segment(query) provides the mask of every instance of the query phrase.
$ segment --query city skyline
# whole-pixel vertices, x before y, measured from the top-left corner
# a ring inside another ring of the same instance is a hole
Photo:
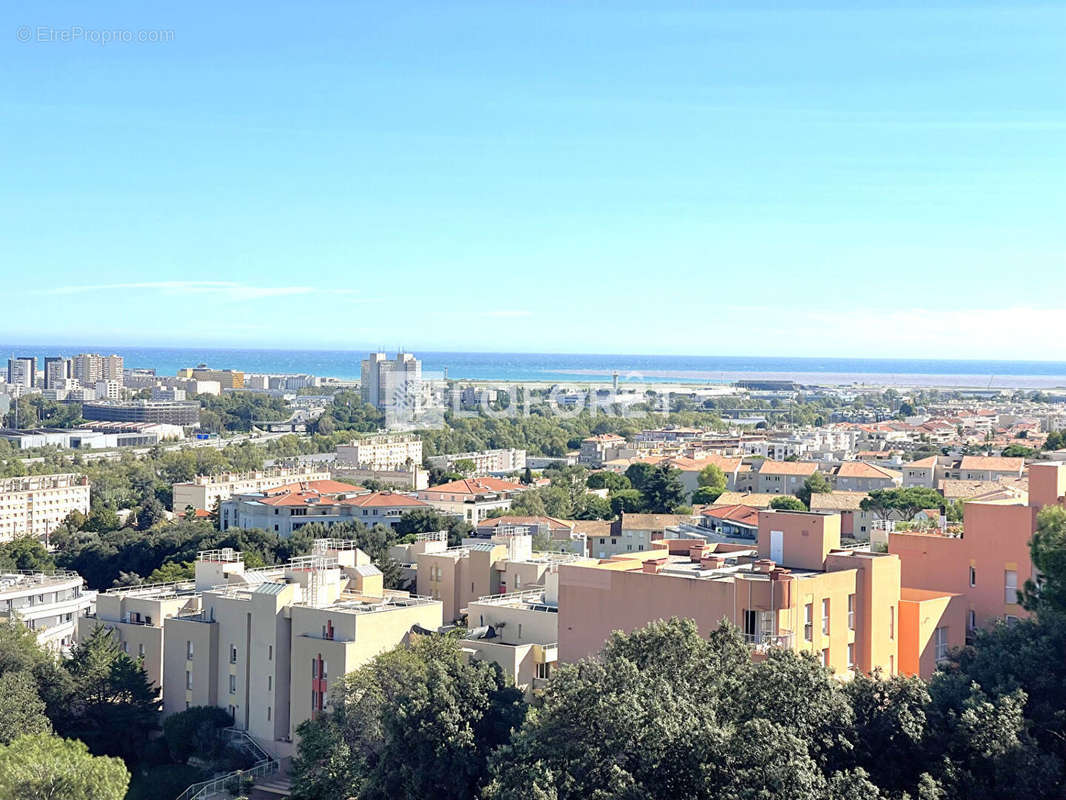
[[[385,340],[424,350],[787,355],[1056,359],[1066,308],[1054,291],[1063,274],[1063,88],[1062,17],[1049,5],[986,3],[868,9],[834,2],[807,4],[617,7],[608,12],[573,3],[533,9],[471,5],[339,9],[319,3],[265,14],[234,4],[203,26],[197,7],[161,10],[121,3],[91,12],[63,3],[10,20],[13,27],[171,30],[168,41],[102,44],[7,39],[8,60],[21,78],[0,88],[5,125],[0,227],[9,271],[0,339],[325,348]],[[43,284],[12,280],[16,274],[43,276]]]

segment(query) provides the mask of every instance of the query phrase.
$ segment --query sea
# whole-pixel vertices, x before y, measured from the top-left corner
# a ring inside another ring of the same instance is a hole
[[[721,384],[743,379],[792,380],[803,384],[1045,389],[1066,387],[1066,361],[1023,361],[831,358],[827,357],[766,357],[455,352],[416,351],[427,377],[446,374],[450,379],[501,382],[610,382],[617,372],[619,383],[664,383]],[[366,350],[306,350],[191,347],[138,347],[92,344],[64,345],[0,344],[0,354],[26,356],[49,356],[92,352],[123,355],[127,368],[154,368],[159,375],[174,375],[180,368],[206,364],[213,368],[276,374],[307,374],[357,381]]]

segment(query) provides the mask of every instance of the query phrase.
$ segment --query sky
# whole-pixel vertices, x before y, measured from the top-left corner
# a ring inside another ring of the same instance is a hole
[[[527,1],[214,3],[7,2],[0,17],[0,342],[351,348],[388,344],[435,350],[1063,360],[1066,351],[1066,5],[1023,2],[635,2]]]

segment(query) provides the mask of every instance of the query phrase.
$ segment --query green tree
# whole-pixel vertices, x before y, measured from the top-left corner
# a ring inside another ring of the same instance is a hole
[[[805,480],[803,485],[795,494],[807,508],[810,508],[811,499],[811,495],[815,493],[827,493],[832,491],[832,487],[829,481],[824,474],[817,470]]]
[[[83,743],[45,734],[23,735],[8,744],[0,746],[0,800],[122,800],[128,787],[130,774],[119,758],[93,757]]]
[[[646,480],[652,471],[653,465],[642,462],[635,462],[626,469],[624,476],[629,482],[632,487],[639,490],[643,488]]]
[[[650,513],[673,513],[676,509],[684,504],[686,492],[680,478],[680,471],[667,465],[661,464],[655,466],[645,477],[641,491],[645,505],[645,510]]]
[[[31,673],[10,671],[0,675],[0,744],[9,744],[15,737],[26,734],[51,734],[52,726],[45,713],[46,707],[38,692],[36,682]]]
[[[1023,590],[1023,603],[1028,610],[1047,613],[1066,613],[1066,509],[1059,506],[1046,506],[1037,514],[1037,527],[1032,536],[1029,547],[1036,579],[1027,580]]]
[[[161,502],[154,495],[146,498],[137,515],[137,527],[141,530],[146,530],[158,523],[166,520],[166,512]]]
[[[639,490],[633,489],[626,489],[618,491],[612,493],[609,498],[611,508],[613,515],[618,516],[624,513],[639,513],[644,507],[645,503],[643,495]]]
[[[54,558],[40,541],[28,536],[23,536],[4,543],[0,545],[0,570],[18,570],[47,572],[55,569],[55,562]]]
[[[476,468],[475,462],[470,459],[459,459],[454,464],[454,470],[460,474],[466,476],[472,475]]]
[[[696,489],[692,494],[691,500],[692,504],[707,505],[714,503],[722,494],[723,490],[707,486],[703,486]]]
[[[215,706],[195,706],[171,715],[164,720],[163,726],[164,737],[172,758],[179,763],[186,763],[191,756],[195,755],[203,759],[215,759],[223,752],[225,742],[221,730],[234,724],[227,711]]]
[[[65,731],[86,742],[94,752],[134,759],[141,752],[150,732],[155,729],[158,706],[155,688],[140,665],[120,650],[112,634],[99,625],[89,636],[74,647],[66,667],[74,681],[74,705],[76,710],[69,726]]]
[[[526,710],[519,691],[507,685],[498,666],[489,662],[464,659],[457,638],[432,636],[418,638],[412,647],[394,649],[345,677],[326,714],[299,727],[301,742],[291,770],[296,800],[344,800],[357,795],[362,800],[398,800],[430,797],[464,799],[476,796],[486,776],[488,753],[507,741],[513,728],[520,725]]]
[[[593,494],[586,494],[579,500],[574,512],[574,519],[586,519],[590,520],[599,519],[610,519],[614,516],[609,499]]]
[[[697,477],[697,482],[699,487],[715,489],[719,490],[719,492],[724,491],[727,485],[727,478],[723,470],[715,464],[710,464],[701,470]]]
[[[587,485],[589,489],[606,489],[611,492],[632,488],[629,480],[623,475],[611,471],[604,470],[591,473],[588,477]]]
[[[887,519],[894,513],[905,520],[911,519],[920,511],[931,508],[937,508],[944,503],[944,498],[938,491],[924,487],[907,487],[905,488],[883,489],[873,490],[861,501],[860,506],[863,511],[871,512],[883,519]]]
[[[784,495],[773,498],[770,502],[770,508],[775,510],[796,511],[806,511],[807,509],[803,502],[796,497],[791,495]]]

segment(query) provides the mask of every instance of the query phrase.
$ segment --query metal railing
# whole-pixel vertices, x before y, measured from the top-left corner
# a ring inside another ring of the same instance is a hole
[[[772,647],[791,648],[793,640],[793,634],[790,632],[783,632],[776,634],[759,632],[754,634],[743,634],[745,641],[754,649],[758,651],[764,651]]]
[[[252,750],[254,754],[261,757],[248,769],[233,771],[224,775],[193,784],[180,794],[175,800],[206,800],[214,795],[228,790],[234,780],[239,782],[246,777],[257,778],[273,774],[280,770],[280,761],[269,754],[245,731],[234,728],[227,728],[222,731],[224,737],[232,744]]]

